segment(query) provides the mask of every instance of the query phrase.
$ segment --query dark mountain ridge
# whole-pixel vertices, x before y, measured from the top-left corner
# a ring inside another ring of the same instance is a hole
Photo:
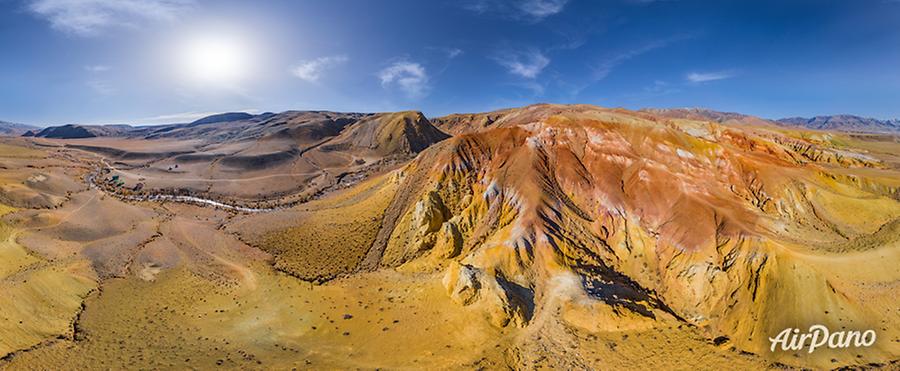
[[[309,139],[336,135],[348,125],[364,118],[378,114],[343,113],[324,111],[286,111],[278,114],[269,112],[255,115],[243,112],[230,112],[212,115],[187,123],[181,123],[146,126],[116,125],[80,125],[72,124],[48,127],[43,129],[27,125],[0,122],[0,135],[17,135],[61,139],[71,139],[101,137],[121,137],[151,139],[167,138],[178,139],[193,138],[209,140],[227,140],[261,138],[268,136],[297,136]],[[710,121],[725,124],[744,124],[768,126],[795,127],[816,130],[827,130],[847,132],[894,134],[900,133],[900,119],[881,120],[845,114],[820,116],[810,118],[796,117],[773,120],[732,112],[725,112],[702,108],[644,108],[640,112],[671,118]],[[456,134],[473,130],[471,117],[478,116],[482,120],[474,125],[484,128],[503,118],[510,111],[499,110],[490,113],[474,114],[455,114],[431,119],[429,123],[446,132]]]
[[[784,118],[775,121],[782,124],[801,127],[818,130],[830,130],[850,132],[893,133],[900,133],[900,119],[896,119],[882,120],[846,114],[830,115],[817,116],[809,118],[799,117]]]

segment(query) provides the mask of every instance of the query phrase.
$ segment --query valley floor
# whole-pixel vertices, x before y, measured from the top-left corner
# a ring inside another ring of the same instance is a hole
[[[462,306],[452,300],[443,282],[444,268],[403,267],[363,270],[366,250],[350,251],[344,261],[329,255],[326,250],[344,245],[371,245],[395,188],[382,186],[378,177],[327,199],[299,206],[288,213],[248,220],[239,214],[213,208],[168,202],[124,202],[86,184],[94,159],[76,150],[34,147],[22,141],[8,140],[0,145],[0,215],[0,369],[213,369],[549,369],[682,370],[763,369],[792,367],[739,349],[729,341],[711,340],[705,330],[680,319],[661,320],[648,327],[612,330],[607,317],[577,316],[562,303],[532,314],[528,327],[496,326],[479,306]],[[873,286],[871,301],[889,317],[900,313],[886,298],[900,293],[895,281],[889,288],[868,282],[862,273],[874,254],[889,254],[887,260],[897,260],[895,250],[873,250],[848,257],[812,253],[804,258],[823,271],[847,262],[855,269],[845,271],[842,282]],[[255,236],[246,231],[287,221],[301,226],[278,235]],[[317,245],[297,250],[298,257],[288,255],[282,247],[313,239]],[[307,218],[310,212],[328,213],[328,223]],[[869,277],[892,278],[897,272],[880,272]],[[357,217],[343,217],[352,210]]]
[[[494,328],[480,310],[454,305],[440,282],[440,273],[405,272],[389,269],[338,278],[318,286],[273,269],[271,255],[247,245],[222,228],[233,216],[210,208],[177,204],[125,203],[79,183],[90,167],[78,162],[74,152],[57,155],[4,143],[7,184],[16,184],[39,172],[47,185],[23,189],[18,202],[47,199],[49,208],[2,208],[0,254],[0,369],[103,369],[214,368],[269,369],[273,368],[504,369],[583,366],[639,370],[651,365],[671,369],[701,365],[711,368],[741,365],[745,368],[765,367],[761,359],[714,345],[695,330],[671,328],[582,335],[553,320],[531,330]]]

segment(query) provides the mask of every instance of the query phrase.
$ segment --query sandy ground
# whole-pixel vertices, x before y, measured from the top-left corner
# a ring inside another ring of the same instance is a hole
[[[6,303],[0,310],[0,369],[40,369],[231,368],[258,369],[285,368],[386,368],[390,369],[537,368],[552,366],[558,351],[530,333],[493,327],[480,310],[459,307],[450,301],[437,273],[405,273],[388,270],[343,277],[321,285],[310,284],[276,270],[271,255],[246,245],[222,227],[231,222],[231,214],[206,208],[176,204],[127,204],[96,192],[83,190],[71,193],[57,208],[28,210],[5,207],[0,246],[0,288]],[[660,366],[685,364],[680,353],[696,351],[707,355],[708,362],[762,365],[752,358],[716,348],[698,335],[666,330],[570,337],[581,348],[569,348],[594,365],[607,364],[612,360],[645,358]],[[368,187],[296,211],[334,210],[384,198],[379,187]],[[639,351],[651,343],[678,343],[678,353],[662,352],[650,356]],[[536,357],[524,360],[519,349]],[[376,224],[369,218],[359,223]],[[630,363],[615,361],[623,368]]]
[[[391,208],[410,172],[373,176],[357,185],[287,210],[250,215],[176,203],[125,202],[88,187],[83,182],[97,156],[75,150],[8,139],[0,143],[0,341],[0,369],[357,369],[546,369],[687,370],[817,368],[875,361],[896,369],[900,345],[897,270],[900,252],[894,229],[878,232],[898,217],[894,200],[881,194],[877,198],[836,181],[816,179],[804,198],[832,224],[797,229],[797,242],[786,239],[770,245],[745,245],[771,254],[770,273],[760,284],[770,295],[758,305],[783,306],[788,316],[804,312],[802,300],[817,301],[811,311],[831,310],[835,327],[845,318],[879,326],[879,337],[888,344],[866,354],[830,354],[809,360],[802,353],[773,356],[740,348],[737,339],[712,339],[710,326],[698,326],[654,308],[652,321],[585,295],[578,281],[579,295],[570,295],[570,286],[547,289],[525,325],[496,326],[485,303],[459,305],[443,281],[447,257],[436,253],[407,264],[365,266],[365,258],[387,218],[395,217],[398,225],[428,230],[429,204],[410,197],[411,212]],[[224,192],[246,188],[243,183],[279,182],[254,191],[280,193],[292,182],[313,180],[300,172],[312,165],[298,162],[285,168],[288,173],[246,172],[232,178],[187,164],[171,174],[168,162],[132,169],[133,164],[120,164],[124,178],[152,182],[158,175],[162,187],[183,184]],[[85,145],[127,147],[136,152],[191,150],[197,143],[165,141],[158,144],[97,139],[78,141]],[[472,221],[494,212],[498,224],[509,222],[501,212],[488,210],[489,184],[475,198],[484,204]],[[385,256],[403,261],[408,246],[387,241]],[[863,169],[853,173],[893,179],[889,170]],[[345,160],[313,153],[310,162],[343,164]],[[518,226],[511,224],[485,239],[512,236]],[[503,257],[507,247],[498,246],[478,259]],[[887,160],[891,155],[876,142],[871,148]],[[649,247],[654,236],[630,236]],[[615,267],[624,271],[645,261],[637,260]],[[840,300],[819,292],[829,286]],[[755,317],[734,326],[749,329]],[[791,320],[772,315],[772,323]],[[640,272],[651,271],[644,262]]]

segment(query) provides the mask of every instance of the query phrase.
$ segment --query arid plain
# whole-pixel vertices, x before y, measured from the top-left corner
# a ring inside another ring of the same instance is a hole
[[[7,137],[0,145],[0,369],[240,368],[245,369],[542,369],[735,369],[873,367],[900,367],[900,140],[897,135],[807,130],[752,117],[697,110],[625,110],[583,105],[535,105],[522,108],[428,119],[416,111],[379,114],[296,112],[220,118],[193,124],[93,134],[89,138]],[[769,338],[790,327],[805,329],[816,323],[837,330],[875,330],[878,340],[869,348],[771,352]]]

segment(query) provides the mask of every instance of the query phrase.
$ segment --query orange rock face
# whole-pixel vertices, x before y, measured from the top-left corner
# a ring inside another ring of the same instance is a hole
[[[399,216],[384,220],[391,237],[377,241],[372,252],[383,266],[443,267],[448,254],[428,251],[434,239],[446,239],[444,229],[457,231],[464,242],[446,276],[460,277],[459,261],[467,272],[480,272],[476,281],[446,286],[455,295],[466,292],[465,304],[475,301],[473,288],[487,281],[506,290],[511,302],[525,302],[528,309],[520,326],[531,326],[543,311],[562,311],[570,324],[591,329],[637,328],[681,321],[702,327],[711,337],[723,336],[740,349],[762,354],[769,348],[768,338],[788,326],[801,327],[816,323],[864,327],[878,326],[866,314],[891,299],[882,296],[865,303],[856,288],[863,280],[836,273],[822,258],[843,254],[869,254],[873,264],[889,264],[874,257],[897,246],[898,237],[876,231],[895,230],[899,213],[896,156],[821,138],[821,133],[793,131],[765,124],[765,120],[719,124],[710,120],[671,118],[652,113],[579,106],[539,105],[479,115],[458,115],[433,120],[437,126],[459,135],[428,149],[403,171],[401,189],[412,195],[396,198],[392,207]],[[824,351],[800,356],[805,365],[827,365],[830,358],[854,363],[852,354]],[[442,216],[431,224],[448,228],[418,228],[422,214]],[[897,348],[885,341],[867,354],[888,354]],[[764,355],[777,361],[797,361],[784,352]],[[873,281],[897,279],[897,275],[869,278]],[[896,336],[896,330],[887,329],[882,337]],[[887,259],[896,264],[895,252]]]

